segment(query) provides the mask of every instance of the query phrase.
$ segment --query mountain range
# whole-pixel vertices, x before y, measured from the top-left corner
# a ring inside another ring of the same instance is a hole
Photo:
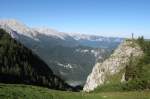
[[[6,20],[0,20],[0,28],[1,28],[7,31],[11,36],[13,38],[21,43],[31,50],[36,54],[43,60],[44,60],[56,75],[59,76],[71,85],[75,86],[78,85],[82,85],[86,82],[86,78],[91,71],[93,67],[97,61],[104,61],[112,52],[123,40],[123,38],[108,37],[104,37],[96,35],[91,35],[75,33],[70,33],[60,32],[56,30],[48,28],[31,28],[27,26],[21,22],[18,21],[13,19],[10,19]]]

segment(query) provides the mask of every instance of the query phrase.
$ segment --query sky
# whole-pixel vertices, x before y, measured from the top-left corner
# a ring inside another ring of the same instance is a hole
[[[0,0],[0,19],[16,19],[22,22],[31,27],[37,27],[41,26],[48,27],[59,30],[59,31],[66,32],[90,34],[95,34],[104,36],[123,37],[131,37],[131,33],[134,33],[135,36],[139,36],[143,35],[146,38],[150,38],[150,0]]]

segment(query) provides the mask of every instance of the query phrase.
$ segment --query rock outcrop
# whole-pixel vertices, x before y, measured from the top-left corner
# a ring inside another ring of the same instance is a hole
[[[143,52],[138,44],[133,40],[125,40],[125,41],[121,43],[111,56],[103,62],[101,63],[97,63],[94,67],[91,73],[88,77],[84,87],[83,90],[87,92],[93,91],[93,90],[99,86],[103,85],[106,81],[106,76],[111,76],[119,72],[126,67],[126,64],[128,64],[131,56],[135,57],[139,57],[142,56]]]

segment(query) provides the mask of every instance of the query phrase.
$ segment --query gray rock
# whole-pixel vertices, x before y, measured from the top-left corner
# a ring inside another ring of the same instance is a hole
[[[137,57],[142,56],[143,53],[139,45],[133,41],[131,40],[126,40],[122,43],[121,43],[111,56],[103,62],[101,63],[98,62],[94,67],[91,73],[87,78],[87,80],[83,89],[83,90],[87,92],[92,91],[99,86],[103,85],[105,81],[106,82],[110,82],[108,81],[106,81],[106,76],[111,76],[119,72],[124,68],[125,68],[126,64],[128,63],[130,59],[129,59],[132,54],[134,56],[132,57]]]

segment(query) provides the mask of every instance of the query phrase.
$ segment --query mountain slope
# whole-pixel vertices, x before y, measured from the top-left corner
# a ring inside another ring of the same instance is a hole
[[[101,63],[97,63],[94,67],[91,74],[88,77],[85,85],[83,90],[88,92],[91,91],[92,91],[99,86],[100,86],[106,83],[109,83],[108,77],[109,78],[118,73],[125,68],[128,63],[129,63],[131,55],[133,57],[138,57],[142,56],[143,52],[138,44],[134,42],[131,40],[127,40],[125,41],[120,45],[119,46],[110,57],[103,62]],[[124,78],[124,74],[120,74],[123,76]],[[120,80],[121,82],[121,79]]]
[[[53,89],[57,89],[64,90],[71,89],[71,87],[69,86],[62,80],[58,77],[54,75],[52,71],[37,55],[33,54],[30,50],[19,43],[15,40],[10,37],[9,34],[4,31],[5,30],[0,29],[0,82],[3,83],[20,83],[36,85],[41,86],[45,86]]]

